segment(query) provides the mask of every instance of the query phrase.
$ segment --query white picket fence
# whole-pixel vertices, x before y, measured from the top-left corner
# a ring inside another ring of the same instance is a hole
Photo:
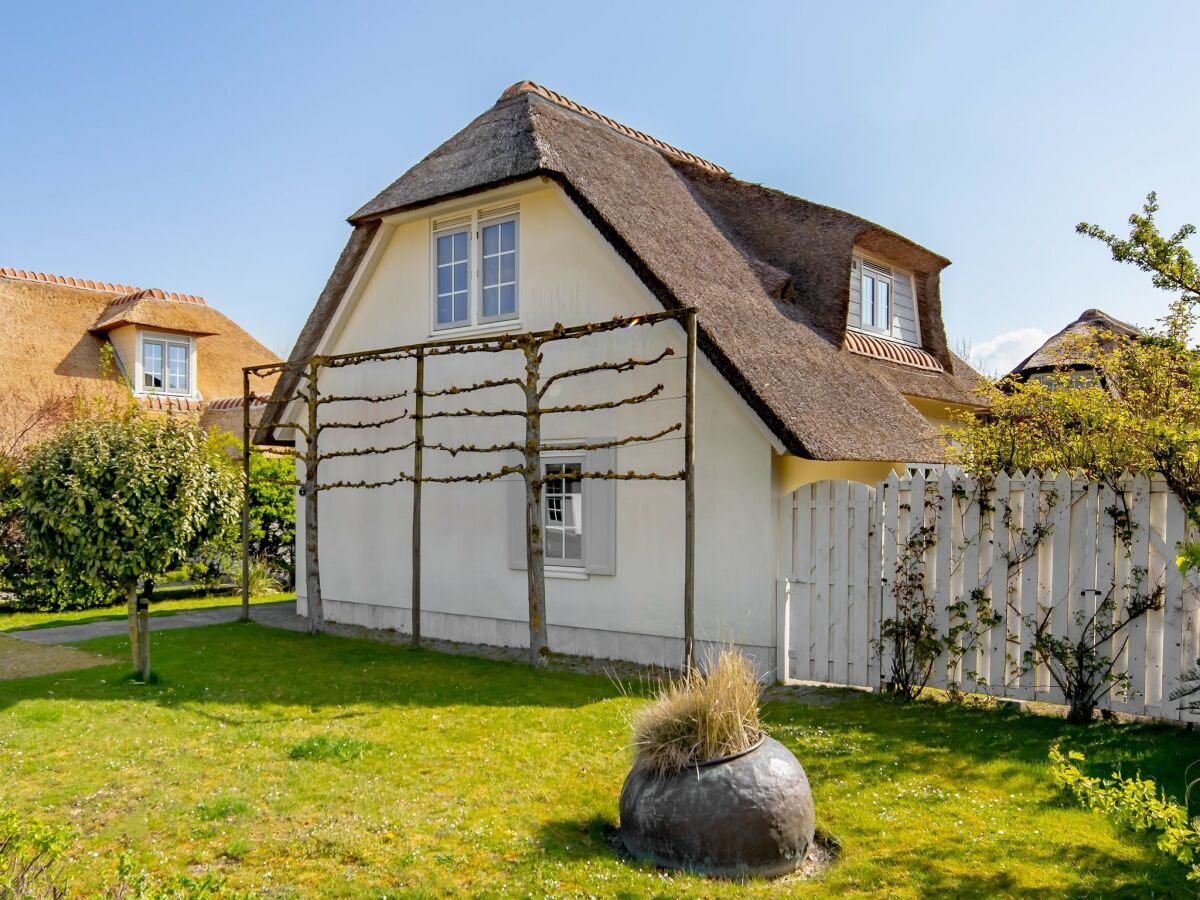
[[[935,665],[931,686],[1058,703],[1064,700],[1045,666],[1025,667],[1021,656],[1030,643],[1029,618],[1048,615],[1053,635],[1074,639],[1105,597],[1113,596],[1120,609],[1134,592],[1146,594],[1161,590],[1162,604],[1119,632],[1101,652],[1116,659],[1116,671],[1129,675],[1130,692],[1112,695],[1101,705],[1113,710],[1168,719],[1200,720],[1168,698],[1183,671],[1200,657],[1200,582],[1181,577],[1175,564],[1180,544],[1196,538],[1178,501],[1161,480],[1129,475],[1114,489],[1067,475],[1001,476],[983,490],[974,479],[944,472],[937,476],[891,477],[873,488],[852,482],[824,482],[803,486],[792,495],[792,573],[784,589],[788,678],[876,688],[891,677],[887,642],[879,640],[881,623],[896,616],[896,563],[924,547],[916,561],[942,633],[963,622],[979,637],[961,654],[944,654]],[[978,628],[980,597],[984,615],[1001,617],[994,627]],[[966,600],[966,619],[953,618],[947,607]]]

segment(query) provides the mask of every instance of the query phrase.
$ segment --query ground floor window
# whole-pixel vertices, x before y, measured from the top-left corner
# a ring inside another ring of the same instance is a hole
[[[584,561],[583,491],[581,476],[583,459],[548,459],[543,464],[543,476],[546,480],[543,493],[545,548],[545,560],[548,565],[582,566]]]

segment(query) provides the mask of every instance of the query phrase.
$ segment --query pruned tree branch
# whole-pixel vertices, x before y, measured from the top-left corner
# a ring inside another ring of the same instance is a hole
[[[667,346],[658,356],[651,359],[636,359],[632,357],[625,361],[617,363],[607,362],[562,371],[547,378],[538,393],[539,398],[543,397],[550,386],[560,380],[603,371],[622,373],[630,371],[636,368],[654,365],[673,355],[675,350]]]
[[[643,394],[629,397],[620,400],[601,403],[554,407],[545,407],[540,410],[541,415],[572,412],[588,412],[615,408],[645,402],[658,396],[664,389],[664,385],[658,384],[652,389]]]
[[[449,396],[503,386],[523,386],[523,381],[516,378],[506,378],[502,379],[487,380],[464,387],[454,387],[424,392],[425,397],[434,397]]]
[[[336,458],[354,457],[370,455],[377,455],[400,451],[412,448],[416,442],[410,441],[402,444],[384,447],[370,447],[320,453],[320,462]]]
[[[381,403],[403,398],[409,395],[409,391],[403,391],[394,394],[377,396],[367,395],[323,395],[317,399],[318,406],[328,403],[356,401],[371,403]]]
[[[339,429],[343,428],[348,429],[361,429],[382,427],[382,426],[404,420],[408,418],[408,412],[406,409],[402,414],[385,419],[373,422],[358,423],[342,422],[327,422],[321,423],[318,427],[318,433],[330,428]]]
[[[598,442],[561,443],[555,442],[548,444],[546,448],[561,451],[589,451],[619,447],[631,444],[651,442],[671,433],[682,429],[682,423],[677,422],[652,435],[636,435],[610,441]]]

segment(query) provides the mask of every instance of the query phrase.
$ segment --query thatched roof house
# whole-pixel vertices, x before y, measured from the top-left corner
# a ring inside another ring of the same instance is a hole
[[[119,398],[131,390],[138,402],[150,409],[181,411],[199,416],[200,423],[240,434],[242,425],[242,366],[278,361],[278,357],[201,297],[0,267],[0,312],[5,326],[0,331],[0,389],[11,403],[31,405],[44,402],[49,397]],[[251,409],[256,423],[266,405],[260,402]]]
[[[698,307],[700,348],[791,454],[814,460],[885,461],[939,461],[943,447],[929,424],[951,408],[972,407],[977,373],[950,351],[943,328],[939,276],[950,261],[906,238],[860,217],[737,179],[724,168],[612,120],[530,81],[508,88],[494,105],[348,218],[354,230],[292,353],[293,361],[309,357],[332,319],[381,224],[435,203],[540,176],[557,184],[666,308]],[[866,327],[858,260],[874,266],[881,260],[903,272],[908,319],[901,321],[899,280],[884,297],[887,327]],[[284,377],[276,394],[284,398],[293,387]],[[271,409],[265,424],[278,422],[280,409]],[[890,298],[895,298],[896,328],[892,328]]]
[[[1092,361],[1081,354],[1081,344],[1098,333],[1102,343],[1133,337],[1140,333],[1138,328],[1115,318],[1100,310],[1095,308],[1086,310],[1075,320],[1050,338],[1012,370],[1009,375],[1022,381],[1055,372],[1066,371],[1084,373],[1092,371]]]

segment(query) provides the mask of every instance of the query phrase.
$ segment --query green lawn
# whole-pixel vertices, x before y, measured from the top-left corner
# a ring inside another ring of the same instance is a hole
[[[63,612],[0,612],[0,633],[94,622],[127,619],[127,611],[124,605]],[[241,601],[241,594],[210,594],[180,599],[154,600],[151,604],[150,616],[167,616],[186,610],[239,605]],[[296,599],[294,592],[251,597],[252,604],[277,602]]]
[[[219,871],[232,886],[268,895],[375,897],[456,892],[542,896],[777,896],[782,892],[811,896],[1178,895],[1189,891],[1183,867],[1162,857],[1147,839],[1114,830],[1101,816],[1064,804],[1049,783],[1046,748],[1058,736],[1103,772],[1116,765],[1160,778],[1172,792],[1181,793],[1184,767],[1200,756],[1200,738],[1178,729],[1098,724],[1084,729],[1022,713],[932,704],[904,707],[869,696],[831,707],[767,706],[768,729],[797,753],[813,781],[820,826],[841,841],[841,855],[820,881],[738,884],[667,874],[617,859],[609,843],[628,760],[626,719],[639,702],[601,677],[532,672],[523,666],[331,637],[314,638],[253,625],[233,624],[155,634],[156,686],[133,686],[120,665],[0,683],[0,796],[20,812],[70,824],[79,834],[77,887],[92,887],[111,877],[116,853],[129,847],[143,866],[161,873]],[[125,642],[114,637],[80,645],[122,659]]]

